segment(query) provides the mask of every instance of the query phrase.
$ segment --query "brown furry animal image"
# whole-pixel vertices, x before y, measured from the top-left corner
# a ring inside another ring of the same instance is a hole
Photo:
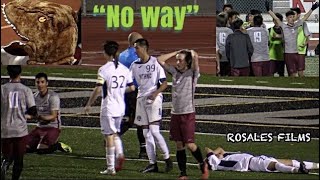
[[[26,64],[66,64],[64,63],[72,64],[74,57],[78,35],[78,31],[76,22],[77,20],[77,16],[73,9],[69,6],[46,1],[40,0],[15,0],[2,5],[2,11],[7,22],[21,38],[22,49],[28,54],[29,58]]]

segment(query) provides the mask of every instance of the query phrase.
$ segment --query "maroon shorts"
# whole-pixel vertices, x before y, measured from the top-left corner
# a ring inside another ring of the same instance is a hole
[[[30,148],[36,148],[40,141],[41,139],[41,144],[44,144],[49,146],[55,144],[57,141],[59,137],[60,133],[60,129],[52,127],[45,127],[39,128],[41,127],[37,127],[31,131],[28,136],[28,144]],[[41,138],[41,137],[43,137],[42,141]]]
[[[14,157],[20,157],[24,156],[24,155],[26,151],[26,137],[28,136],[23,136],[25,137],[7,138],[1,138],[1,151],[4,158],[10,159]]]
[[[294,73],[297,73],[300,62],[299,64],[299,55],[296,53],[285,53],[285,57],[284,58],[287,69],[287,71],[289,75],[289,76]]]
[[[250,72],[250,67],[247,67],[243,68],[231,68],[231,76],[249,76]]]
[[[173,114],[171,115],[170,128],[170,140],[177,141],[181,141],[184,143],[194,143],[195,125],[195,113],[191,113],[189,114],[178,114],[180,115]]]
[[[269,76],[271,75],[270,70],[270,61],[263,61],[259,62],[252,62],[252,68],[254,76]]]

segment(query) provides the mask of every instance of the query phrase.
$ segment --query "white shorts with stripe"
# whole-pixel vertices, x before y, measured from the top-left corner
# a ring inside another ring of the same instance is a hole
[[[120,127],[122,119],[122,115],[121,117],[102,116],[100,116],[101,133],[105,135],[109,135],[118,133],[119,131],[120,133]]]
[[[268,156],[260,155],[262,156],[257,156],[252,158],[250,161],[249,165],[249,169],[252,171],[261,172],[273,172],[269,170],[268,171],[268,167],[271,162],[278,162],[275,158],[271,157],[266,157]]]
[[[160,95],[158,95],[154,101],[150,102],[150,100],[147,100],[147,97],[141,97],[137,99],[136,110],[136,114],[134,123],[139,126],[146,125],[148,125],[153,122],[158,121],[162,119],[162,105],[163,97],[161,93]]]

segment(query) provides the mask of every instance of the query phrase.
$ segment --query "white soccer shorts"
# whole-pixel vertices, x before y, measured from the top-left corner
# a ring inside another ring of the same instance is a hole
[[[249,167],[251,171],[262,172],[273,172],[269,170],[268,171],[268,167],[271,162],[278,162],[275,158],[271,157],[266,157],[268,156],[260,155],[262,156],[257,156],[252,158],[250,162]]]
[[[146,125],[148,125],[153,122],[158,121],[162,119],[162,105],[163,97],[161,93],[160,95],[158,95],[154,101],[150,102],[151,101],[146,98],[148,97],[141,97],[137,99],[136,112],[135,120],[134,123],[139,126]]]
[[[100,116],[101,133],[105,135],[117,134],[115,133],[120,132],[120,128],[122,119],[122,117],[118,117],[104,116]]]

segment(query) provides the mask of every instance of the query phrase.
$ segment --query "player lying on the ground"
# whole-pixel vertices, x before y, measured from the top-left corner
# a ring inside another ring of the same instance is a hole
[[[242,171],[269,172],[295,173],[302,173],[307,174],[312,169],[319,169],[319,163],[309,162],[306,161],[300,162],[296,160],[284,159],[277,159],[272,157],[268,157],[263,155],[255,156],[251,154],[245,153],[228,153],[220,147],[214,150],[207,147],[206,146],[205,151],[207,155],[207,161],[209,169],[213,170],[213,171],[217,170],[226,171]]]

